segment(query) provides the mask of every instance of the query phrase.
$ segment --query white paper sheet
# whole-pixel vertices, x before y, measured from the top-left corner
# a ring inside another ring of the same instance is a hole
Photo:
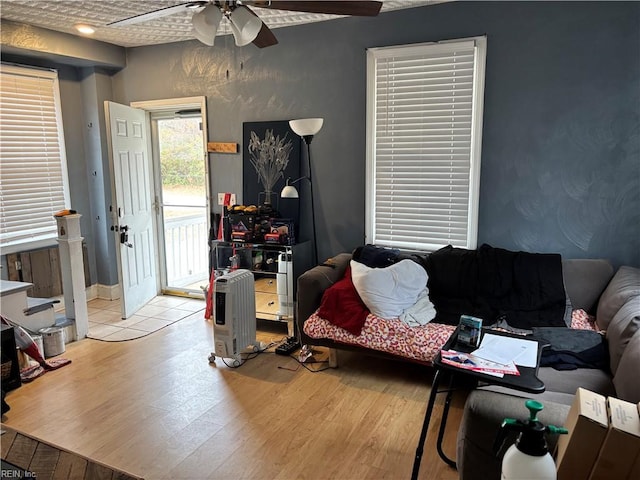
[[[537,363],[537,355],[538,345],[536,341],[490,334],[488,333],[484,335],[479,348],[472,353],[473,355],[487,360],[506,365],[513,361],[516,365],[527,367],[535,367]]]

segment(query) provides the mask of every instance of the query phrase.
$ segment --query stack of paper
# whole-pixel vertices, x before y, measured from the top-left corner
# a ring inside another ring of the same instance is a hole
[[[520,374],[516,366],[513,362],[506,364],[495,362],[470,354],[461,353],[454,350],[443,350],[441,353],[441,362],[455,367],[473,371],[498,377],[502,377],[506,374],[513,375],[518,375]]]
[[[535,367],[537,363],[537,357],[538,345],[536,341],[491,334],[486,333],[483,337],[478,349],[471,353],[475,356],[486,360],[502,364],[509,364],[514,363],[517,365],[527,367]]]

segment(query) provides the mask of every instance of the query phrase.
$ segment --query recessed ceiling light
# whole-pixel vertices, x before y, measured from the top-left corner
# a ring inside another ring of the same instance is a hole
[[[95,33],[95,29],[92,26],[84,24],[77,24],[73,27],[79,32],[88,35]]]

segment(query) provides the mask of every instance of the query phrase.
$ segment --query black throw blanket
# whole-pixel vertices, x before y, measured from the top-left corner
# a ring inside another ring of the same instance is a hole
[[[573,370],[579,368],[589,368],[609,371],[609,354],[606,340],[604,336],[597,332],[588,330],[576,330],[568,328],[551,328],[543,327],[534,329],[531,337],[547,347],[543,349],[540,362],[541,367],[552,367],[557,370]]]
[[[475,251],[447,246],[429,255],[424,263],[429,277],[428,284],[430,298],[438,312],[434,322],[457,325],[461,314],[472,315],[483,319],[485,325],[492,325],[503,318],[512,327],[530,330],[534,327],[567,327],[564,318],[566,303],[566,296],[563,282],[561,258],[559,254],[545,254],[518,252],[483,245]]]

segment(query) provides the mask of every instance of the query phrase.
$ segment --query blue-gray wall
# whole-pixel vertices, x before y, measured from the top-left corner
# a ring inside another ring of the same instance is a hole
[[[479,226],[479,242],[512,249],[560,253],[565,257],[607,257],[617,264],[640,265],[640,4],[633,2],[566,2],[456,2],[388,13],[373,19],[351,18],[274,30],[281,44],[263,50],[233,47],[231,38],[219,39],[213,49],[191,42],[128,50],[128,66],[114,77],[114,94],[121,101],[205,94],[208,100],[210,141],[241,141],[243,121],[277,120],[313,116],[325,117],[325,125],[312,144],[321,258],[352,248],[364,242],[366,48],[371,47],[452,39],[484,34],[488,37]],[[241,156],[209,155],[214,179],[213,191],[226,191],[235,181],[235,191],[241,191]]]
[[[508,19],[500,19],[501,5],[495,4],[485,9],[492,20],[486,24],[489,35],[480,203],[480,241],[517,249],[559,252],[566,257],[607,257],[618,263],[640,264],[640,7],[639,3],[558,5],[539,3],[510,5]]]
[[[382,14],[376,18],[348,18],[274,30],[280,45],[260,50],[252,46],[236,48],[231,37],[217,37],[215,47],[206,47],[195,41],[127,49],[127,66],[111,77],[78,70],[84,104],[79,113],[99,117],[101,107],[91,103],[110,97],[118,102],[207,95],[209,140],[242,143],[242,122],[322,116],[326,122],[312,144],[320,258],[351,249],[364,242],[365,188],[366,48],[460,38],[486,34],[488,41],[480,198],[479,242],[516,250],[560,253],[566,258],[605,257],[619,264],[640,265],[640,2],[454,2]],[[242,155],[209,154],[213,191],[242,191]],[[109,245],[98,246],[104,232],[93,217],[99,283],[111,284],[116,272]],[[101,216],[109,178],[101,178],[98,188],[93,187],[91,173],[101,161],[85,161],[93,216]],[[100,156],[93,133],[81,145],[82,151]],[[83,199],[85,186],[72,185]]]

